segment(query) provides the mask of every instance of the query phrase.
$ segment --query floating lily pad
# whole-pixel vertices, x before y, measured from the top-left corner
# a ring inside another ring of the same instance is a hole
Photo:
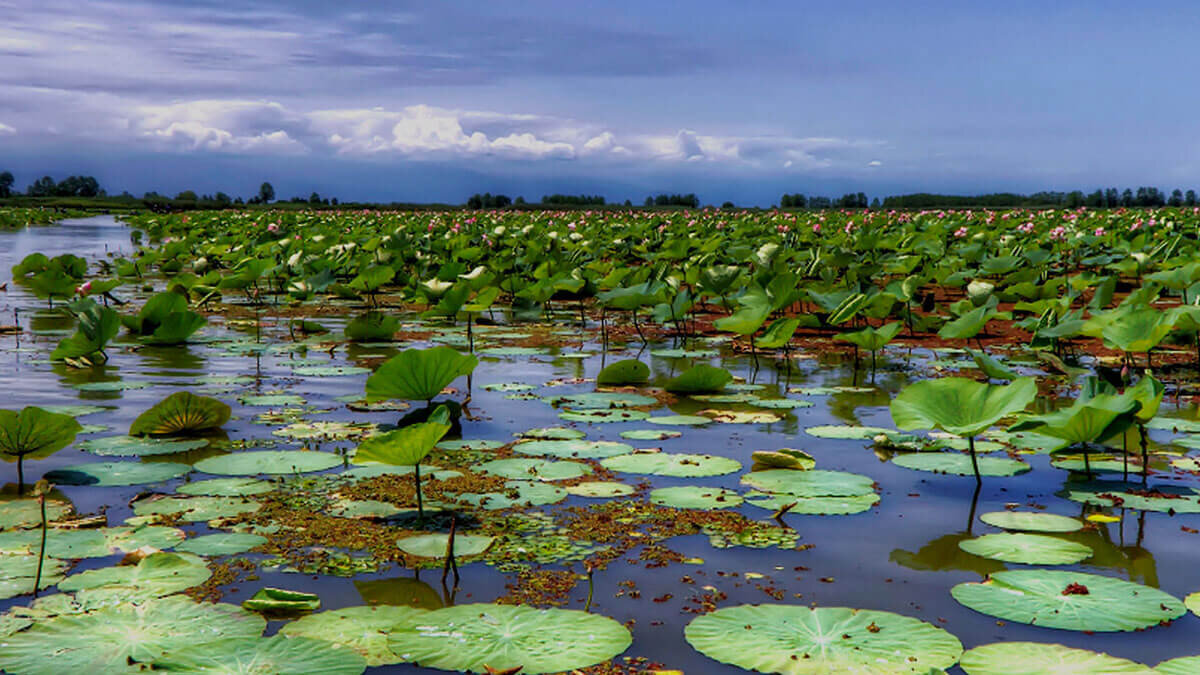
[[[652,503],[678,508],[695,509],[709,509],[732,508],[742,505],[743,500],[742,496],[733,491],[720,488],[712,488],[695,486],[661,487],[650,492],[649,498]]]
[[[115,392],[142,389],[151,386],[151,383],[146,381],[109,381],[107,382],[94,382],[82,383],[74,385],[77,390],[87,392]]]
[[[523,438],[549,440],[567,440],[580,439],[584,438],[586,434],[579,430],[562,427],[546,427],[530,429],[516,435]]]
[[[445,558],[448,548],[449,534],[435,534],[417,535],[398,539],[396,543],[400,550],[410,555],[431,558]],[[456,533],[454,541],[454,556],[459,557],[468,557],[481,555],[487,551],[495,541],[495,537]]]
[[[896,433],[895,429],[867,426],[825,425],[819,425],[805,428],[805,432],[815,437],[827,439],[856,440],[870,440],[879,435]]]
[[[1067,630],[1102,632],[1131,631],[1149,628],[1164,622],[1173,620],[1185,613],[1185,607],[1178,599],[1157,589],[1110,577],[1078,572],[1045,570],[998,571],[982,583],[963,583],[953,587],[950,592],[958,602],[976,611],[1005,620]]]
[[[277,588],[267,587],[258,590],[253,596],[242,603],[242,608],[252,611],[270,614],[281,614],[314,611],[320,607],[320,599],[316,594]]]
[[[1087,650],[1071,648],[1058,644],[1046,644],[1027,642],[1002,642],[985,645],[968,650],[963,654],[959,665],[969,675],[1154,675],[1156,670],[1135,662]],[[1195,673],[1194,669],[1180,672]]]
[[[340,500],[331,505],[329,511],[330,515],[346,518],[371,519],[384,519],[405,512],[391,503],[375,500]]]
[[[304,398],[300,396],[292,394],[274,394],[272,395],[249,395],[240,397],[239,401],[242,405],[256,407],[273,407],[296,406],[304,405],[306,402]]]
[[[423,667],[455,671],[484,672],[484,665],[499,670],[520,667],[522,675],[532,675],[570,671],[610,660],[627,649],[633,640],[626,628],[610,618],[575,610],[539,609],[523,606],[484,604],[469,604],[429,611],[413,626],[402,625],[393,629],[389,636],[389,646],[394,652]]]
[[[568,493],[565,489],[538,481],[524,480],[512,480],[505,483],[504,492],[478,493],[461,493],[455,497],[460,502],[472,504],[488,510],[497,510],[516,507],[556,503],[565,499]]]
[[[815,406],[814,402],[794,399],[779,398],[777,399],[758,399],[751,402],[752,405],[763,408],[784,410],[810,408]]]
[[[1155,667],[1153,671],[1129,671],[1136,673],[1152,673],[1156,675],[1193,675],[1200,671],[1200,656],[1191,656],[1176,658],[1161,662]],[[1084,675],[1082,670],[1079,675]],[[1125,672],[1123,671],[1112,671],[1115,672]]]
[[[662,430],[642,429],[640,430],[629,430],[619,433],[620,437],[629,440],[639,440],[648,441],[663,440],[680,437],[682,433],[678,431],[668,430]]]
[[[647,417],[645,421],[652,424],[671,426],[702,426],[713,422],[711,418],[698,415],[667,415]]]
[[[638,453],[607,458],[600,462],[607,469],[626,473],[681,477],[702,477],[729,474],[741,469],[741,463],[729,458],[710,455],[675,453]]]
[[[46,544],[46,555],[53,558],[72,559],[104,557],[118,553],[127,553],[146,546],[158,549],[165,549],[173,547],[184,539],[183,531],[173,527],[153,526],[123,527],[69,530],[65,529],[51,529],[47,531]],[[0,533],[0,553],[10,554],[19,553],[33,554],[40,549],[41,538],[40,531],[25,530]]]
[[[40,407],[49,412],[68,415],[72,417],[81,417],[98,413],[103,412],[109,409],[104,407],[92,405],[49,405]]]
[[[1200,420],[1192,420],[1180,418],[1160,417],[1151,418],[1146,425],[1149,429],[1172,431],[1174,433],[1200,433]]]
[[[504,447],[505,442],[496,440],[470,439],[464,439],[460,440],[449,440],[440,442],[434,447],[444,450],[452,451],[463,450],[495,450]]]
[[[415,624],[424,616],[425,610],[411,607],[386,606],[352,607],[312,614],[286,624],[280,629],[280,633],[289,637],[314,639],[351,648],[364,658],[367,665],[372,667],[402,663],[405,659],[388,648],[388,635],[395,626]]]
[[[596,481],[565,487],[566,492],[572,495],[591,498],[608,498],[632,495],[636,490],[631,486],[623,483],[608,481]]]
[[[1138,471],[1139,464],[1134,461],[1126,463],[1126,459],[1118,455],[1107,453],[1090,453],[1086,459],[1082,454],[1061,455],[1052,459],[1051,466],[1059,469],[1076,472],[1090,472],[1120,473],[1127,470]]]
[[[576,410],[585,410],[636,407],[657,405],[658,401],[652,397],[635,393],[619,392],[591,392],[549,396],[542,398],[546,403]]]
[[[1194,490],[1178,486],[1162,485],[1144,486],[1139,482],[1093,481],[1086,483],[1070,484],[1065,492],[1065,496],[1074,501],[1105,507],[1121,507],[1144,511],[1186,513],[1200,513],[1200,495]]]
[[[524,392],[536,389],[534,385],[522,383],[491,383],[483,386],[484,390],[498,392]]]
[[[248,496],[266,493],[274,489],[271,483],[261,480],[250,478],[219,478],[190,482],[178,487],[176,491],[181,494],[193,496],[220,496],[229,497]]]
[[[202,583],[212,576],[204,560],[192,554],[152,553],[135,565],[102,568],[83,572],[71,576],[59,583],[59,589],[66,592],[95,589],[118,590],[130,599],[144,599],[164,596],[179,592]]]
[[[527,455],[566,458],[576,458],[599,459],[632,453],[634,449],[632,446],[622,443],[606,441],[569,440],[565,441],[549,440],[522,442],[514,446],[513,450],[521,454]]]
[[[358,675],[364,672],[367,664],[360,654],[348,647],[305,637],[289,637],[277,635],[267,638],[234,638],[205,643],[170,652],[166,657],[155,662],[156,667],[172,672],[226,674],[270,673],[274,675],[307,675],[314,672],[323,675]]]
[[[814,468],[816,463],[813,457],[804,451],[784,448],[774,451],[756,451],[751,454],[754,461],[754,470],[776,468],[798,470],[806,470]]]
[[[727,410],[716,410],[710,409],[701,411],[701,415],[709,417],[712,421],[729,424],[768,424],[780,421],[782,417],[773,413],[759,412],[746,412]]]
[[[39,557],[36,553],[0,556],[0,599],[6,599],[33,592],[33,587],[39,573]],[[64,573],[70,565],[68,562],[48,557],[43,559],[41,564],[39,590],[52,586],[62,581]]]
[[[545,481],[563,480],[577,478],[592,473],[591,467],[582,463],[567,461],[555,461],[525,458],[510,458],[484,462],[476,468],[482,472],[507,478],[522,479],[533,479]]]
[[[1063,565],[1077,563],[1091,556],[1093,552],[1091,548],[1079,543],[1039,534],[1027,534],[1004,533],[990,534],[959,542],[959,547],[966,552],[986,558],[1005,562],[1038,565]]]
[[[267,539],[259,535],[246,533],[218,533],[189,539],[176,546],[176,550],[203,556],[221,556],[242,553],[267,543]]]
[[[258,502],[238,497],[219,497],[202,496],[198,497],[167,497],[137,501],[134,505],[134,513],[138,516],[176,516],[183,521],[196,522],[233,517],[238,515],[257,511],[262,506]]]
[[[559,418],[569,421],[592,423],[615,423],[645,420],[650,417],[649,413],[644,411],[618,408],[619,409],[601,409],[565,410],[559,413]]]
[[[787,469],[772,469],[772,470],[752,472],[743,476],[740,482],[765,492],[805,497],[854,496],[874,493],[874,480],[866,476],[845,472],[821,470],[798,471]]]
[[[492,347],[480,350],[478,352],[481,356],[500,357],[512,357],[545,354],[549,354],[548,349],[532,347]]]
[[[66,614],[40,621],[27,630],[6,637],[0,644],[0,670],[31,675],[61,675],[65,673],[128,673],[137,669],[130,662],[152,663],[167,653],[179,650],[195,643],[201,634],[207,643],[227,637],[259,637],[265,628],[265,620],[236,606],[225,604],[197,603],[181,595],[147,600],[136,604],[117,604],[79,614]]]
[[[795,675],[820,675],[828,673],[924,673],[953,666],[962,654],[962,644],[950,633],[914,618],[888,612],[834,607],[811,608],[795,605],[744,605],[724,608],[693,619],[685,629],[685,638],[692,647],[716,661],[759,672]]]
[[[1197,592],[1190,594],[1184,598],[1184,606],[1195,615],[1200,616],[1200,592]]]
[[[1039,532],[1072,532],[1083,528],[1083,524],[1077,519],[1050,513],[1012,511],[998,511],[981,514],[980,520],[990,525],[1008,530]]]
[[[46,473],[45,478],[53,483],[63,485],[116,486],[136,485],[161,482],[182,476],[190,471],[191,467],[185,464],[161,462],[150,463],[132,462],[100,462],[74,465],[57,469]]]
[[[772,494],[753,491],[746,494],[746,504],[772,511],[777,511],[786,507],[789,514],[806,515],[851,515],[867,511],[881,500],[879,495],[873,492],[865,494],[842,496],[817,496],[801,497],[789,494]]]
[[[201,472],[220,475],[235,475],[286,474],[305,473],[326,470],[343,465],[341,456],[332,453],[309,451],[283,450],[285,451],[261,451],[241,452],[208,458],[195,463],[195,469]]]
[[[361,375],[371,373],[370,369],[354,366],[345,365],[347,366],[308,366],[293,368],[292,373],[297,376],[304,377],[337,377]]]
[[[36,499],[17,499],[9,501],[0,501],[0,530],[40,526],[42,522],[42,507]],[[45,517],[49,524],[68,515],[73,511],[73,507],[68,503],[60,500],[47,499],[45,503]]]
[[[346,440],[366,437],[374,433],[376,428],[375,424],[339,422],[298,422],[272,432],[272,435],[299,440],[317,439],[322,440]]]
[[[966,476],[975,476],[971,456],[966,454],[939,452],[900,454],[892,459],[892,463],[905,468],[936,473]],[[1031,471],[1030,465],[1020,461],[1006,458],[978,457],[977,459],[980,476],[1012,476]]]
[[[178,440],[129,436],[115,436],[87,440],[80,443],[79,448],[101,456],[148,456],[184,452],[205,447],[209,444],[205,439],[182,439]]]

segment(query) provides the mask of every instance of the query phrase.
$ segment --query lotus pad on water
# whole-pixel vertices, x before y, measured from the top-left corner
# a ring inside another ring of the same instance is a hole
[[[176,491],[181,494],[199,496],[247,496],[265,493],[273,489],[271,483],[257,479],[247,478],[219,478],[192,482],[179,486]]]
[[[130,462],[98,462],[63,467],[46,473],[45,478],[51,482],[62,485],[121,486],[157,483],[179,477],[189,472],[192,468],[185,464],[161,462],[150,463]]]
[[[961,655],[960,667],[969,675],[1121,675],[1154,675],[1156,671],[1144,665],[1105,654],[1087,650],[1071,648],[1058,644],[1046,644],[1027,642],[1000,642],[973,648]]]
[[[130,662],[151,664],[170,652],[224,638],[260,636],[265,628],[265,620],[236,606],[225,604],[196,603],[182,595],[109,606],[80,614],[66,614],[39,621],[27,630],[9,636],[0,641],[0,670],[27,675],[61,675],[65,673],[123,673],[144,671]]]
[[[896,465],[915,470],[946,474],[966,476],[975,475],[971,455],[945,452],[928,452],[897,455],[892,461]],[[976,457],[980,476],[1012,476],[1032,470],[1029,464],[1008,458]]]
[[[51,529],[47,531],[46,544],[46,555],[53,558],[72,559],[104,557],[118,553],[127,553],[145,546],[161,549],[171,548],[185,539],[183,531],[173,527],[155,526],[140,526],[69,530],[65,529]],[[39,531],[28,530],[0,533],[0,553],[36,553],[40,548],[41,536]]]
[[[1044,570],[1014,570],[995,573],[982,583],[962,583],[952,588],[951,593],[958,602],[976,611],[1006,620],[1051,628],[1098,632],[1132,631],[1151,627],[1177,618],[1186,612],[1182,602],[1168,594],[1153,588],[1110,577],[1077,572]]]
[[[789,469],[773,469],[771,470],[754,472],[744,475],[741,480],[742,483],[766,492],[787,494],[800,497],[849,496],[874,493],[874,481],[866,476],[845,472],[819,470],[797,471]]]
[[[618,392],[592,392],[586,393],[569,394],[543,397],[543,401],[552,405],[573,409],[582,410],[634,407],[658,405],[657,399],[642,394]]]
[[[1200,671],[1200,656],[1191,656],[1172,659],[1159,663],[1152,672],[1158,675],[1193,675]],[[1135,672],[1147,672],[1145,671],[1132,671]]]
[[[680,437],[683,434],[679,431],[667,430],[639,429],[637,430],[628,430],[624,431],[619,434],[621,438],[629,440],[663,440]]]
[[[201,439],[165,439],[130,436],[115,436],[87,440],[79,444],[79,448],[101,456],[148,456],[184,452],[208,446],[208,441]]]
[[[808,434],[819,438],[849,440],[869,440],[881,434],[893,434],[896,430],[887,428],[867,426],[830,425],[820,425],[805,428],[804,431]]]
[[[1010,511],[998,511],[985,513],[980,516],[981,521],[990,525],[1008,530],[1040,532],[1071,532],[1080,530],[1084,525],[1077,519],[1050,513]]]
[[[449,535],[445,534],[428,534],[424,535],[416,535],[399,539],[396,543],[400,550],[408,554],[420,557],[437,558],[445,557],[448,549]],[[454,556],[459,557],[466,557],[480,555],[487,551],[494,542],[494,537],[456,533],[454,541]]]
[[[627,444],[608,441],[562,440],[543,440],[520,443],[513,447],[513,451],[526,455],[553,457],[599,459],[620,455],[632,453],[634,448]]]
[[[730,490],[695,486],[679,486],[654,489],[649,496],[651,503],[678,508],[695,509],[710,509],[731,508],[739,506],[744,502],[742,496]]]
[[[1060,565],[1077,563],[1091,556],[1093,552],[1091,547],[1075,542],[1039,534],[1005,533],[1001,534],[990,534],[959,542],[959,548],[974,555],[1005,562],[1038,565]]]
[[[605,498],[632,495],[636,490],[631,486],[623,483],[607,481],[598,481],[579,484],[565,488],[570,495],[593,498]]]
[[[709,455],[674,453],[636,453],[636,454],[617,456],[602,460],[601,464],[607,469],[627,473],[680,477],[700,477],[722,475],[734,472],[741,468],[741,463],[729,458]]]
[[[74,591],[90,589],[101,589],[117,591],[128,599],[143,599],[169,595],[203,583],[212,575],[203,559],[189,554],[161,553],[150,554],[136,565],[111,567],[85,571],[71,576],[60,582],[59,587],[62,591]]]
[[[483,472],[507,478],[522,479],[533,479],[545,481],[563,480],[577,478],[592,473],[591,466],[577,462],[545,460],[529,458],[509,458],[486,462],[476,467]]]
[[[531,675],[568,671],[607,661],[626,650],[632,641],[628,629],[610,618],[575,610],[553,609],[538,610],[532,607],[484,604],[468,604],[427,612],[411,625],[399,624],[389,634],[389,648],[405,660],[427,668],[482,673],[485,665],[496,670],[522,667],[521,673]]]
[[[1158,485],[1144,486],[1140,483],[1096,480],[1086,483],[1069,484],[1065,495],[1069,500],[1105,507],[1120,507],[1145,511],[1184,513],[1200,513],[1200,495],[1193,489],[1172,485]]]
[[[274,675],[308,675],[314,673],[325,675],[360,675],[368,665],[361,655],[349,647],[304,637],[291,637],[277,635],[268,638],[256,637],[231,638],[198,645],[170,652],[165,658],[156,661],[155,666],[171,672],[220,674],[267,673]]]
[[[193,433],[220,427],[231,418],[231,410],[229,406],[214,398],[194,395],[189,392],[181,391],[170,395],[140,415],[130,426],[130,435],[168,435]]]
[[[305,473],[326,470],[343,464],[342,457],[332,453],[298,450],[268,451],[241,452],[207,458],[196,463],[194,468],[201,472],[220,475],[235,475],[284,474]]]
[[[598,409],[564,410],[558,414],[560,418],[569,421],[593,423],[616,423],[646,420],[651,415],[644,411],[632,409],[616,408],[618,409]]]
[[[247,533],[217,533],[188,539],[176,547],[176,550],[204,556],[212,556],[231,555],[245,552],[263,544],[267,543],[267,539],[259,535]]]
[[[384,605],[375,607],[359,606],[317,613],[286,624],[280,630],[281,634],[291,637],[306,637],[352,648],[365,658],[367,666],[378,666],[400,663],[404,660],[388,649],[388,634],[399,625],[410,625],[420,620],[426,610],[409,607]]]
[[[205,521],[236,516],[245,513],[257,511],[262,505],[258,502],[238,497],[202,497],[168,497],[140,500],[134,504],[134,513],[138,516],[177,516],[181,520],[191,522]]]
[[[0,530],[40,526],[42,521],[41,507],[36,499],[17,499],[9,501],[0,501]],[[46,520],[51,523],[70,514],[74,509],[69,503],[57,500],[47,499],[45,504]]]
[[[888,612],[834,607],[812,609],[802,606],[778,605],[743,605],[725,608],[696,618],[685,628],[685,638],[692,647],[714,660],[757,672],[795,675],[924,673],[953,666],[962,654],[962,644],[950,633],[914,618]]]
[[[476,505],[488,510],[496,510],[521,506],[540,505],[556,503],[565,499],[568,494],[566,490],[557,486],[534,480],[511,480],[506,482],[504,492],[474,493],[460,493],[457,497],[457,501]]]

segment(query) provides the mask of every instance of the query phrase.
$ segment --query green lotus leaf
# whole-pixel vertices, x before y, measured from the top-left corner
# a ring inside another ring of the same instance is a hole
[[[195,463],[194,468],[198,471],[211,474],[235,476],[295,474],[327,470],[342,465],[343,461],[339,455],[333,453],[301,450],[265,451],[246,451],[210,457]]]
[[[589,392],[583,393],[559,395],[543,397],[543,401],[555,406],[560,406],[574,410],[584,410],[622,408],[657,405],[657,400],[652,397],[634,393],[620,392]]]
[[[810,401],[784,398],[768,399],[759,398],[750,402],[751,405],[764,408],[786,410],[807,408],[814,407],[814,403]]]
[[[498,510],[516,507],[524,507],[551,504],[562,501],[568,494],[565,489],[535,480],[511,480],[506,482],[504,492],[477,493],[461,493],[455,496],[457,501],[474,505],[487,510]]]
[[[1104,441],[1122,432],[1132,424],[1140,407],[1140,400],[1131,393],[1120,395],[1108,393],[1100,393],[1089,397],[1081,396],[1069,407],[1040,415],[1027,417],[1011,427],[1011,431],[1027,431],[1065,440],[1072,444],[1080,444]]]
[[[85,571],[71,576],[59,583],[59,589],[66,592],[95,589],[118,590],[133,598],[144,599],[164,596],[179,592],[200,584],[212,576],[203,559],[189,554],[164,553],[160,552],[147,556],[136,565],[111,567]]]
[[[667,430],[639,429],[622,431],[619,435],[622,438],[628,440],[641,440],[645,441],[664,440],[681,437],[682,433],[678,431]]]
[[[389,341],[393,339],[400,325],[398,318],[378,311],[368,311],[356,317],[347,323],[344,328],[344,334],[348,340],[356,342]]]
[[[666,391],[677,394],[687,394],[717,392],[724,388],[733,378],[732,374],[724,369],[705,364],[698,364],[666,383],[665,387]]]
[[[395,626],[412,625],[421,620],[427,610],[412,607],[383,605],[351,607],[312,614],[286,624],[280,630],[281,634],[294,638],[308,638],[351,648],[364,658],[367,665],[372,667],[401,663],[405,660],[388,648],[388,636]]]
[[[448,548],[449,534],[435,534],[417,535],[398,539],[396,543],[400,550],[410,555],[431,558],[445,558]],[[495,537],[487,536],[456,533],[454,540],[454,556],[459,557],[468,557],[481,555],[487,551],[495,541]]]
[[[472,373],[479,361],[474,355],[463,354],[450,347],[442,346],[425,349],[410,349],[403,351],[382,364],[366,381],[366,393],[369,399],[431,400],[457,378]]]
[[[559,413],[559,419],[570,421],[592,423],[616,423],[646,420],[650,417],[650,413],[640,410],[618,408],[616,409],[600,409],[566,410]]]
[[[975,436],[1005,417],[1024,410],[1033,400],[1037,392],[1035,378],[1020,378],[1007,385],[993,385],[980,383],[966,378],[949,377],[932,380],[922,380],[908,386],[891,401],[890,410],[897,427],[903,430],[938,429],[964,437]]]
[[[79,448],[100,456],[149,456],[184,452],[208,446],[208,441],[201,439],[167,439],[136,436],[114,436],[86,440],[79,444]]]
[[[77,303],[72,303],[71,310],[79,322],[78,329],[74,335],[62,341],[51,354],[51,360],[79,359],[103,351],[108,342],[118,333],[121,325],[120,316],[115,310],[96,304],[92,299],[82,299]]]
[[[786,513],[804,515],[850,515],[860,513],[868,510],[880,501],[879,495],[873,492],[865,494],[842,496],[799,496],[788,494],[775,494],[752,491],[745,495],[747,504],[772,511],[778,511],[786,507]]]
[[[929,472],[965,476],[976,475],[971,455],[967,454],[940,452],[924,452],[898,455],[892,459],[892,463],[905,468]],[[1013,476],[1030,471],[1032,467],[1024,462],[1007,458],[976,457],[979,476]]]
[[[507,443],[496,440],[472,439],[460,439],[456,440],[444,440],[439,442],[435,447],[439,449],[451,451],[462,450],[495,450],[504,447]]]
[[[505,478],[522,479],[533,479],[545,481],[567,480],[580,477],[592,473],[591,467],[585,464],[569,461],[555,461],[527,458],[508,458],[481,463],[476,468],[480,471]]]
[[[512,447],[515,452],[526,455],[562,458],[574,458],[597,459],[632,453],[634,449],[632,446],[622,443],[607,441],[565,440],[567,441],[548,440],[519,443]]]
[[[713,420],[707,417],[696,415],[664,415],[660,416],[647,416],[644,421],[651,424],[670,426],[700,426],[711,423]]]
[[[1011,381],[1016,380],[1020,377],[1018,373],[1010,368],[1000,361],[986,352],[967,349],[967,353],[970,354],[976,364],[982,372],[992,379],[1005,380]]]
[[[1200,671],[1200,656],[1192,656],[1188,657],[1181,657],[1161,662],[1151,672],[1157,675],[1193,675]],[[1132,671],[1131,672],[1143,673],[1147,671]],[[1080,675],[1083,675],[1082,670]]]
[[[649,367],[644,363],[636,359],[631,359],[614,362],[602,369],[596,377],[596,384],[600,386],[622,386],[646,383],[649,378]]]
[[[955,600],[973,610],[1005,620],[1051,628],[1095,632],[1136,631],[1176,619],[1186,612],[1184,604],[1174,597],[1157,589],[1110,577],[1078,572],[1043,570],[998,571],[982,583],[963,583],[953,587],[951,593]]]
[[[0,530],[6,530],[20,528],[40,527],[42,520],[42,507],[36,499],[15,499],[8,501],[0,501]],[[45,502],[45,518],[48,523],[52,523],[65,517],[73,512],[73,506],[67,502],[48,498]]]
[[[1200,616],[1200,592],[1197,592],[1190,594],[1184,598],[1184,606],[1195,615]]]
[[[242,405],[249,406],[273,407],[294,406],[301,406],[306,403],[305,399],[301,396],[290,394],[272,394],[270,395],[250,395],[239,397],[239,401]]]
[[[744,484],[771,493],[784,494],[799,497],[839,497],[874,494],[874,480],[866,476],[846,472],[819,470],[796,471],[789,469],[772,469],[764,471],[757,471],[744,475],[740,481]]]
[[[360,500],[340,499],[333,502],[328,509],[329,514],[337,517],[363,519],[384,519],[404,513],[407,509],[402,509],[389,502],[384,502],[376,500]]]
[[[1088,546],[1075,542],[1038,534],[1004,533],[1002,534],[990,534],[960,542],[959,547],[966,552],[986,558],[1005,562],[1038,565],[1063,565],[1077,563],[1092,556],[1093,550]]]
[[[0,410],[0,455],[7,461],[17,461],[19,481],[23,486],[23,462],[25,458],[38,459],[48,457],[72,443],[82,427],[74,418],[68,415],[49,412],[41,408],[29,406],[19,412],[11,410]]]
[[[200,635],[207,643],[229,637],[259,637],[265,628],[265,620],[236,606],[225,604],[197,603],[181,595],[114,605],[81,613],[54,616],[0,641],[0,668],[9,672],[33,675],[60,675],[64,673],[129,673],[145,670],[134,663],[150,664],[170,653],[194,645]]]
[[[194,496],[221,496],[226,497],[249,496],[271,492],[274,488],[271,483],[257,479],[247,478],[218,478],[191,482],[180,486],[175,490],[180,494]]]
[[[757,347],[770,350],[782,348],[788,345],[796,331],[801,326],[801,319],[793,317],[776,319],[768,327],[761,337],[757,339],[755,343]]]
[[[46,544],[46,555],[53,558],[70,559],[105,557],[118,553],[127,553],[146,546],[158,549],[171,548],[184,540],[184,532],[174,527],[152,526],[122,527],[71,530],[63,529],[51,529],[47,531]],[[40,550],[41,538],[38,531],[14,531],[0,533],[0,552],[7,554],[32,554]]]
[[[997,317],[998,313],[995,309],[993,304],[988,304],[966,312],[961,316],[948,322],[938,330],[938,336],[943,339],[968,339],[975,336],[982,331],[990,320]]]
[[[182,311],[175,311],[168,314],[152,333],[142,340],[148,344],[159,345],[177,345],[186,343],[190,337],[207,323],[207,318],[193,311],[186,309]]]
[[[1136,510],[1169,513],[1200,513],[1200,495],[1195,490],[1173,485],[1157,485],[1145,486],[1140,483],[1098,480],[1089,482],[1068,484],[1064,494],[1069,500],[1105,507],[1127,508]]]
[[[1162,669],[1156,670],[1135,662],[1087,650],[1066,647],[1059,644],[1046,644],[1027,642],[1000,642],[976,647],[965,652],[962,656],[959,666],[969,675],[1094,675],[1100,673],[1107,675],[1153,675]]]
[[[130,427],[130,435],[139,436],[179,435],[190,434],[219,428],[231,418],[231,410],[229,406],[214,398],[194,395],[184,390],[170,395],[137,417]]]
[[[741,463],[730,458],[710,455],[677,453],[659,453],[639,453],[608,458],[601,461],[602,465],[609,470],[627,473],[679,477],[701,477],[722,475],[732,473],[741,469]]]
[[[1100,334],[1106,346],[1129,352],[1147,352],[1157,346],[1174,328],[1176,317],[1169,312],[1165,312],[1155,308],[1148,307],[1123,312],[1102,323]]]
[[[860,330],[836,335],[833,339],[851,343],[862,349],[873,352],[883,349],[903,328],[903,324],[899,322],[893,322],[877,329],[869,326]]]
[[[172,651],[155,662],[156,669],[185,673],[231,674],[270,673],[276,675],[307,675],[311,673],[326,675],[358,675],[364,672],[367,664],[364,658],[351,648],[304,637],[289,637],[278,635],[267,638],[249,637],[219,640]]]
[[[678,508],[691,509],[710,509],[733,508],[741,505],[743,501],[742,496],[735,492],[720,488],[711,488],[695,486],[679,486],[660,488],[650,491],[649,498],[652,503]]]
[[[628,629],[607,617],[575,610],[539,609],[523,606],[480,604],[469,604],[429,611],[414,625],[399,624],[389,634],[389,648],[409,661],[424,667],[455,671],[482,673],[486,666],[498,670],[520,667],[522,675],[534,675],[579,669],[609,660],[626,650],[632,642]]]
[[[221,556],[242,553],[267,543],[267,539],[259,535],[244,533],[217,533],[188,539],[177,546],[175,550],[202,556]]]
[[[140,500],[134,504],[134,513],[138,516],[175,516],[184,521],[197,522],[233,517],[245,513],[255,512],[261,508],[261,503],[239,497],[221,497],[201,496],[199,497],[166,497],[154,499]]]
[[[536,428],[527,430],[516,435],[522,438],[545,440],[571,440],[584,438],[586,435],[583,431],[562,427],[545,427],[543,428]]]
[[[486,391],[505,392],[528,392],[537,388],[533,385],[522,383],[490,383],[483,386]]]
[[[693,619],[685,629],[685,638],[692,647],[712,659],[748,670],[789,675],[824,675],[828,673],[894,674],[925,673],[954,666],[962,653],[962,646],[958,639],[946,631],[914,618],[888,612],[834,607],[813,608],[784,605],[743,605],[721,609]]]
[[[278,614],[314,611],[320,607],[320,599],[316,594],[277,588],[267,587],[258,590],[253,596],[242,603],[243,609],[270,614]]]
[[[1039,532],[1053,532],[1058,533],[1073,532],[1082,529],[1083,525],[1078,519],[1055,514],[1023,511],[999,511],[985,513],[980,516],[981,521],[993,526],[1008,530]]]
[[[815,459],[805,451],[784,448],[774,451],[756,451],[751,454],[756,467],[801,470],[813,469],[816,464]]]
[[[881,434],[885,435],[895,433],[895,430],[880,427],[864,426],[832,425],[819,425],[805,428],[805,433],[819,438],[847,440],[870,440]]]
[[[148,463],[132,462],[99,462],[62,467],[46,473],[44,477],[52,483],[64,485],[120,486],[158,483],[182,476],[190,471],[191,467],[185,464],[161,462]]]
[[[596,481],[565,487],[566,492],[572,495],[591,498],[606,498],[632,495],[636,490],[631,486],[623,483],[608,481]]]

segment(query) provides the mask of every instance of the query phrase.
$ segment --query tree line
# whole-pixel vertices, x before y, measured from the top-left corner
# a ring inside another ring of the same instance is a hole
[[[1048,207],[1073,208],[1083,207],[1098,208],[1150,208],[1166,206],[1176,207],[1200,205],[1196,190],[1175,189],[1168,195],[1156,187],[1139,187],[1121,190],[1117,188],[1097,189],[1089,193],[1078,190],[1069,192],[1045,191],[1024,195],[1013,193],[995,193],[970,196],[947,195],[924,193],[887,197],[883,202],[884,208],[914,209],[983,207],[992,208],[1023,207],[1029,208]]]

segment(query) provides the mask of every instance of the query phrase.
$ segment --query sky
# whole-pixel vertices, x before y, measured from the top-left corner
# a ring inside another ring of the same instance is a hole
[[[267,179],[282,198],[317,192],[340,199],[460,203],[477,191],[537,199],[547,193],[585,193],[638,202],[658,192],[695,192],[704,204],[771,205],[784,191],[833,196],[862,191],[873,197],[920,191],[954,193],[1119,187],[1200,188],[1200,55],[1192,32],[1200,22],[1200,2],[1061,0],[1053,2],[811,1],[573,2],[530,0],[495,2],[298,1],[241,3],[200,0],[0,0],[0,170],[12,170],[21,189],[41,175],[93,174],[109,192],[217,192],[249,196]]]

